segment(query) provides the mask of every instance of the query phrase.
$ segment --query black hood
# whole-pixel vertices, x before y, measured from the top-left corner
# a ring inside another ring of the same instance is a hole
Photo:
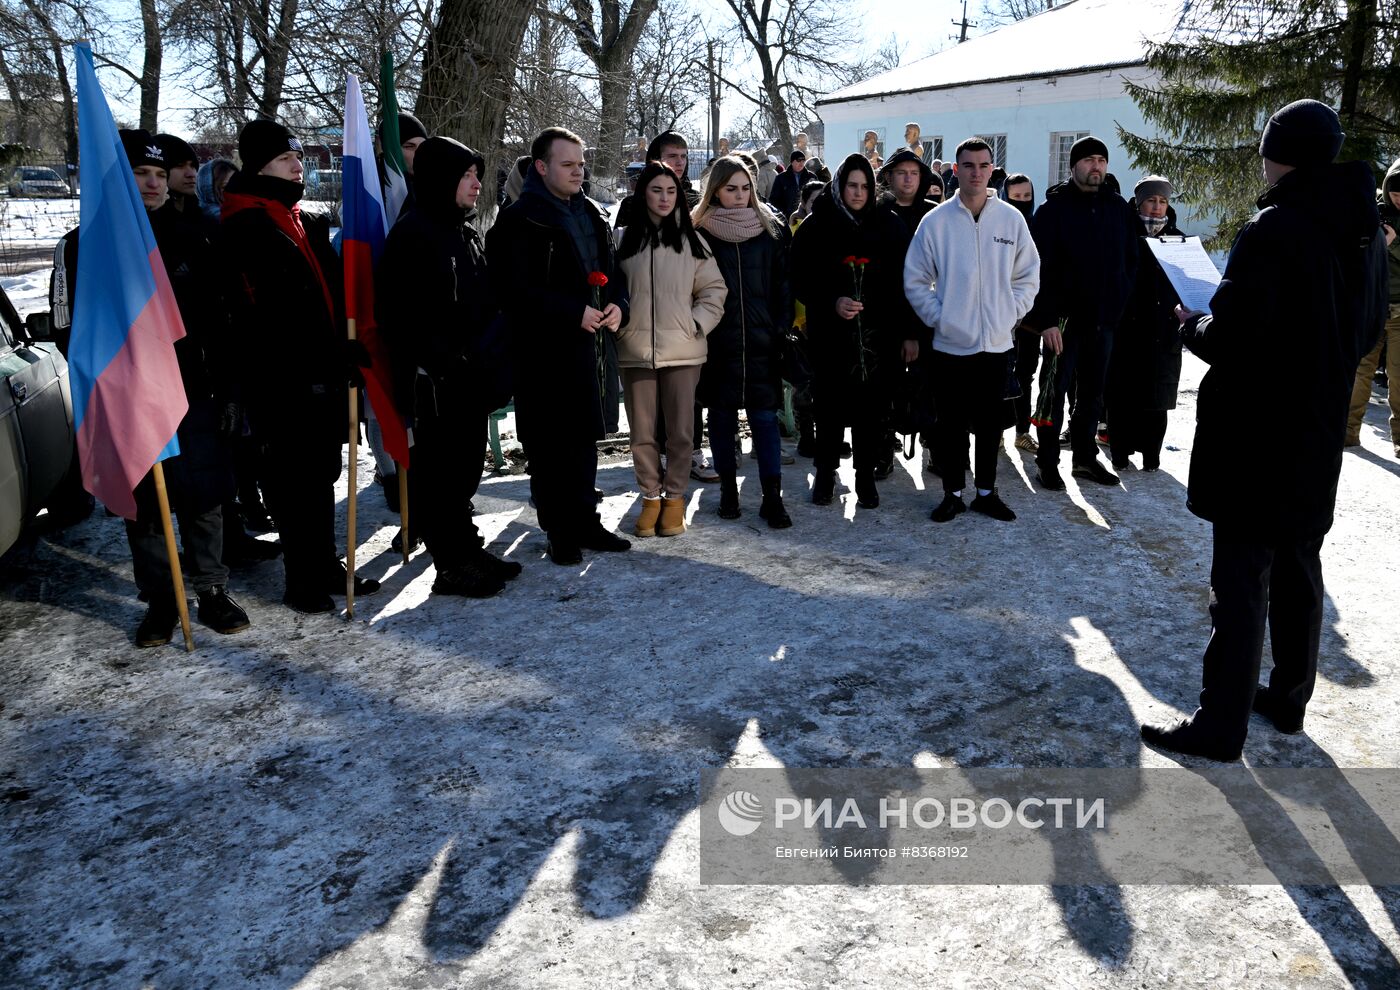
[[[1389,192],[1400,192],[1400,159],[1398,159],[1388,168],[1381,185],[1381,191],[1378,198],[1378,204],[1381,214],[1393,222],[1400,214],[1400,208],[1396,207],[1389,197]]]
[[[826,192],[821,198],[830,199],[831,207],[855,223],[860,223],[875,211],[877,196],[874,171],[870,161],[860,154],[854,152],[846,158],[838,168]],[[861,170],[866,176],[868,184],[868,194],[865,208],[854,214],[844,203],[840,192],[850,175],[854,170]]]
[[[1002,188],[997,195],[1005,202],[1015,208],[1021,213],[1028,224],[1031,222],[1035,207],[1035,189],[1033,181],[1018,182],[1017,186],[1025,185],[1030,187],[1031,199],[1027,201],[1021,201],[1011,200],[1006,194],[1007,185],[1004,183]]]
[[[415,155],[415,165],[412,179],[417,210],[426,216],[455,224],[463,221],[468,211],[456,204],[456,193],[461,180],[470,168],[476,166],[479,179],[484,176],[485,164],[482,156],[454,139],[439,136],[426,139],[419,147]]]
[[[881,168],[879,175],[880,181],[888,186],[888,173],[895,166],[905,162],[913,162],[919,166],[920,174],[920,182],[916,199],[924,199],[935,179],[932,169],[923,161],[921,157],[908,148],[902,148],[890,157]],[[941,178],[938,182],[941,190],[943,185]]]
[[[1319,226],[1330,232],[1333,244],[1340,250],[1353,250],[1362,239],[1376,237],[1381,218],[1373,195],[1376,186],[1373,172],[1365,162],[1353,161],[1300,168],[1288,172],[1258,199],[1259,207],[1280,206],[1294,208],[1310,215]]]

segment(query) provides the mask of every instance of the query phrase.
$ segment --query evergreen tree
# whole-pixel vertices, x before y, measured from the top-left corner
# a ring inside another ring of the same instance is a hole
[[[1347,137],[1340,160],[1364,160],[1383,169],[1400,148],[1400,0],[1187,0],[1179,27],[1168,40],[1150,45],[1147,66],[1159,73],[1156,84],[1126,86],[1148,122],[1157,125],[1162,138],[1149,138],[1117,129],[1134,166],[1171,177],[1184,199],[1217,222],[1216,246],[1224,246],[1254,211],[1254,201],[1264,187],[1257,150],[1260,131],[1272,112],[1296,99],[1315,98],[1337,108]]]

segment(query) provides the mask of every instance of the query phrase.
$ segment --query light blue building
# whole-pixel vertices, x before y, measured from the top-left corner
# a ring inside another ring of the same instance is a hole
[[[1128,196],[1140,175],[1119,143],[1116,124],[1135,134],[1156,135],[1123,87],[1125,82],[1153,83],[1157,76],[1145,66],[1147,42],[1165,40],[1177,29],[1183,14],[1183,0],[1068,0],[1043,13],[837,91],[818,101],[818,112],[825,124],[825,155],[832,168],[851,152],[875,150],[883,159],[906,145],[906,124],[919,124],[918,144],[926,160],[952,160],[958,141],[977,134],[993,145],[995,162],[1010,171],[1029,174],[1040,203],[1047,187],[1068,177],[1070,146],[1081,136],[1093,133],[1110,147],[1110,167]],[[1184,230],[1205,233],[1186,210],[1180,218]]]

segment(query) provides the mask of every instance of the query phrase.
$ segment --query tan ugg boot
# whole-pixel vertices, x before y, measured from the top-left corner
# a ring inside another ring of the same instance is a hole
[[[635,535],[639,537],[651,537],[656,535],[656,529],[657,521],[662,511],[662,499],[658,497],[644,497],[642,501],[642,509],[634,531]]]
[[[659,535],[665,537],[676,536],[684,533],[686,528],[684,520],[685,510],[685,499],[681,497],[674,497],[666,496],[664,500],[659,524],[657,530]]]

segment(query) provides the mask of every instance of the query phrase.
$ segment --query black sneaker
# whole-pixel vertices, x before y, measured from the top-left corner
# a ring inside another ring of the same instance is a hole
[[[223,586],[215,586],[208,591],[198,596],[198,618],[205,625],[219,634],[230,634],[250,628],[250,622],[246,613],[226,592]]]
[[[811,500],[814,505],[830,505],[833,501],[836,476],[834,471],[818,470],[813,484]]]
[[[494,596],[505,588],[505,579],[489,569],[479,557],[438,573],[431,588],[433,594],[453,595],[472,598],[486,598]]]
[[[304,614],[321,614],[335,611],[335,604],[330,595],[322,591],[306,588],[294,588],[288,587],[284,593],[283,604],[295,611]],[[344,589],[342,584],[341,589],[342,594]]]
[[[403,531],[401,527],[395,534],[391,541],[391,551],[401,556],[404,554],[403,539]],[[409,547],[407,551],[410,555],[422,547],[422,540],[414,533],[410,529],[409,536]]]
[[[327,594],[339,597],[346,595],[346,586],[347,568],[344,562],[338,559],[324,590]],[[375,579],[362,578],[357,575],[354,580],[354,593],[356,597],[372,595],[380,590],[380,583]]]
[[[595,519],[591,525],[585,527],[576,544],[581,548],[602,552],[621,552],[629,550],[631,546],[630,541],[608,530],[602,526],[601,522]]]
[[[1108,486],[1115,486],[1120,483],[1120,479],[1095,458],[1093,461],[1075,463],[1072,468],[1072,477],[1083,478]]]
[[[1067,488],[1056,466],[1038,466],[1036,472],[1037,481],[1043,489],[1051,491],[1063,491]]]
[[[1304,722],[1303,714],[1292,710],[1290,706],[1285,706],[1280,699],[1273,694],[1268,686],[1259,685],[1253,700],[1252,710],[1267,719],[1277,731],[1286,734],[1296,734],[1302,731]]]
[[[580,564],[583,558],[578,544],[559,539],[551,538],[547,544],[547,552],[552,562],[559,565],[568,566]]]
[[[522,565],[517,562],[509,562],[502,559],[489,552],[486,548],[482,547],[477,550],[476,558],[488,573],[496,575],[504,581],[512,580],[522,573]]]
[[[894,467],[894,460],[892,456],[888,459],[880,459],[875,465],[873,474],[875,480],[886,480],[893,473]]]
[[[988,495],[977,495],[970,504],[970,509],[1000,521],[1010,522],[1016,520],[1016,514],[1000,499],[998,491],[994,488]]]
[[[1181,718],[1172,723],[1161,725],[1142,725],[1140,731],[1143,741],[1158,748],[1181,754],[1199,756],[1222,762],[1234,762],[1240,759],[1242,752],[1242,745],[1228,745],[1207,732],[1190,718]]]
[[[141,648],[149,648],[168,644],[172,639],[175,626],[178,621],[178,611],[173,601],[169,601],[162,597],[158,602],[150,605],[136,632],[135,645]]]
[[[962,499],[948,492],[944,497],[941,503],[931,512],[930,519],[941,523],[949,521],[967,510],[967,506],[963,503]]]

